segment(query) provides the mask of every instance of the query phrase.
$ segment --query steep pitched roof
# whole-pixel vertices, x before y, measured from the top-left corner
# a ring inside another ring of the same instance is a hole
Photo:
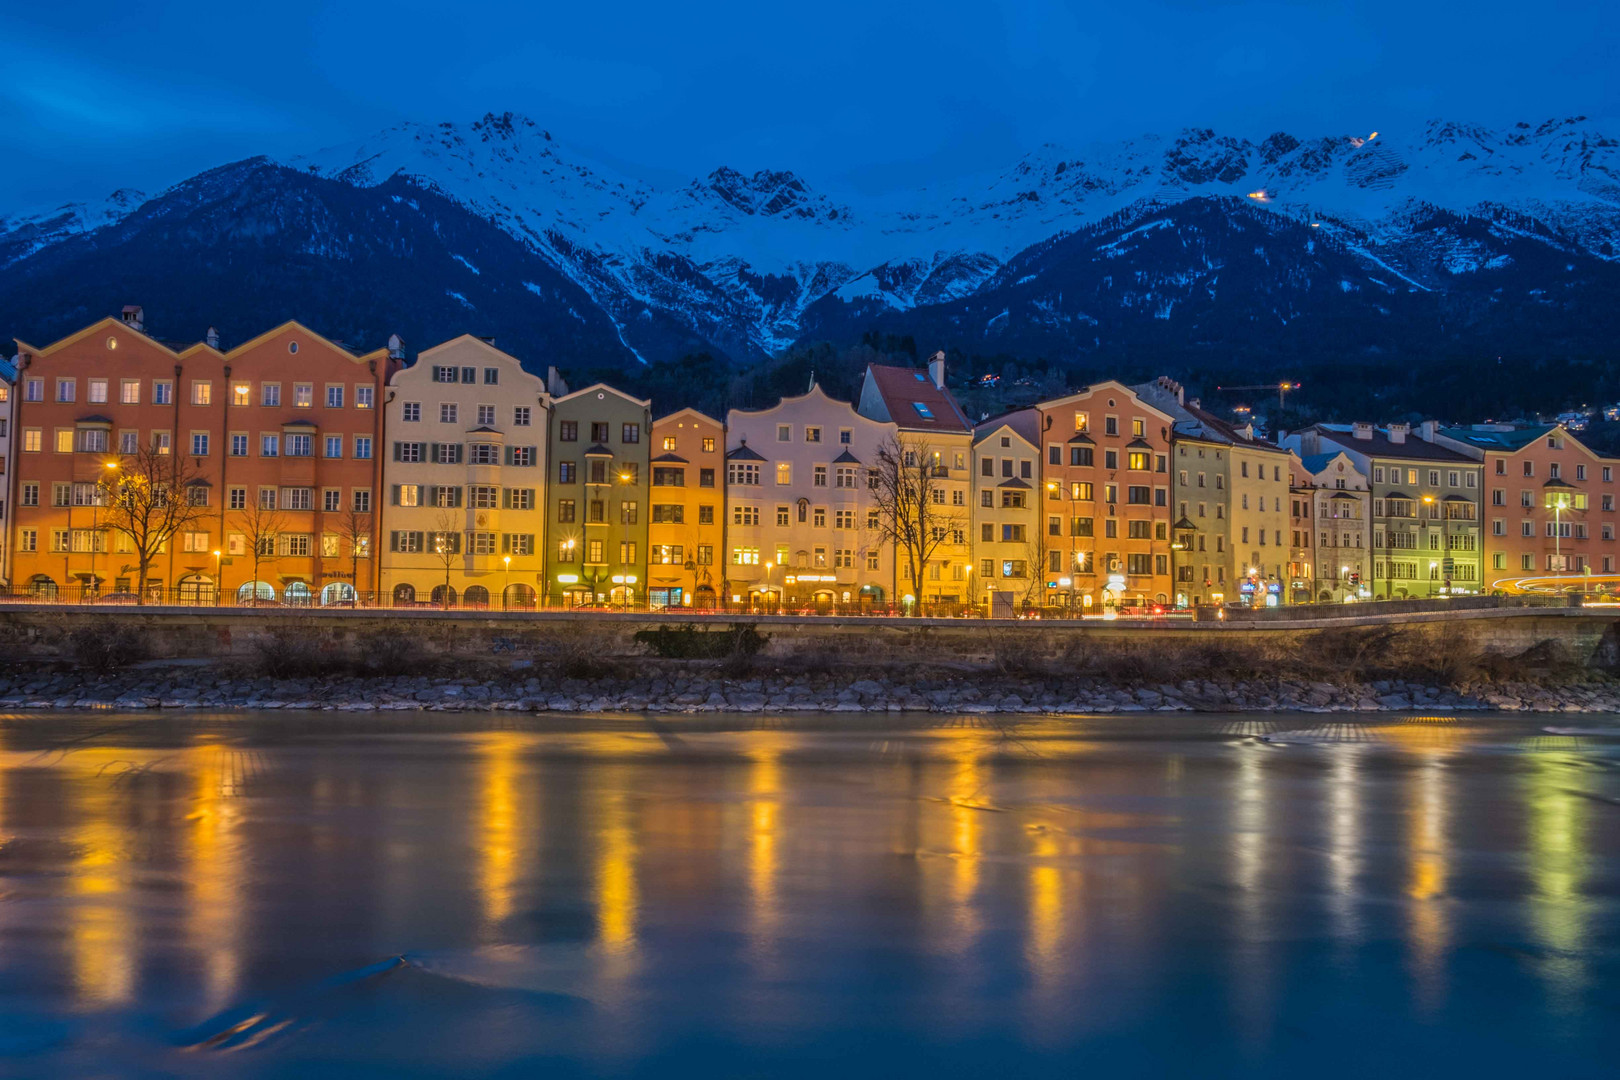
[[[870,364],[862,387],[861,404],[863,408],[871,408],[872,400],[868,387],[874,390],[884,416],[867,413],[871,418],[895,422],[902,430],[970,433],[974,427],[948,390],[935,386],[927,369]]]

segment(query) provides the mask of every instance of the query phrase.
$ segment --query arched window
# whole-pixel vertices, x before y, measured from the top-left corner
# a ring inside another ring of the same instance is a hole
[[[431,602],[436,605],[443,606],[452,606],[456,603],[457,593],[453,586],[440,585],[435,585],[431,593]]]
[[[276,593],[274,587],[263,581],[246,582],[237,590],[237,603],[274,601]]]
[[[414,586],[407,583],[402,583],[395,586],[392,596],[394,605],[405,606],[413,605],[416,601],[416,596]]]
[[[489,593],[487,588],[479,585],[474,585],[466,588],[462,598],[464,606],[488,607],[489,602]]]

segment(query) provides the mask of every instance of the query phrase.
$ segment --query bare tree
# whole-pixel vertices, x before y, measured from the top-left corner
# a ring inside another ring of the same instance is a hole
[[[1024,608],[1039,606],[1044,598],[1044,584],[1048,570],[1049,552],[1057,549],[1050,547],[1046,529],[1038,516],[1031,527],[1034,531],[1026,536],[1025,550],[1028,576],[1022,602]]]
[[[351,583],[355,591],[357,604],[360,597],[358,567],[363,553],[370,556],[372,521],[372,514],[355,509],[353,502],[338,520],[338,535],[349,542],[351,562]]]
[[[276,546],[278,537],[286,529],[286,519],[277,508],[274,498],[276,493],[268,490],[259,493],[257,498],[247,502],[242,510],[237,512],[237,521],[248,547],[252,568],[253,601],[258,601],[257,584],[261,579],[261,566],[264,561],[277,559]]]
[[[106,467],[98,482],[106,508],[101,528],[127,539],[138,563],[137,604],[144,604],[149,569],[155,558],[177,534],[204,515],[207,507],[197,501],[204,477],[188,457],[159,452],[155,445],[148,445]]]
[[[447,609],[451,606],[451,572],[461,555],[462,545],[461,518],[452,510],[443,508],[438,515],[436,523],[437,529],[427,546],[430,553],[444,566],[444,576],[442,606]]]
[[[918,601],[914,611],[920,611],[927,563],[938,548],[967,527],[960,509],[948,506],[943,483],[945,467],[935,465],[931,448],[924,442],[907,442],[893,435],[878,450],[874,468],[869,473],[869,485],[878,516],[878,530],[883,539],[892,544],[910,582],[912,595]]]

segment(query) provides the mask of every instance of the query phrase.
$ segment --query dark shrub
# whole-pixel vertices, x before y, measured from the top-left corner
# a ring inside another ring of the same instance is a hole
[[[68,653],[77,666],[91,673],[100,674],[116,670],[144,659],[146,654],[146,643],[136,629],[125,625],[98,621],[94,624],[82,626],[70,632],[67,639]]]
[[[733,624],[728,630],[700,631],[693,625],[687,624],[675,629],[662,625],[656,630],[637,631],[635,638],[638,642],[646,645],[659,657],[669,659],[724,659],[732,657],[751,657],[760,652],[768,640],[768,636],[759,634],[752,624]]]

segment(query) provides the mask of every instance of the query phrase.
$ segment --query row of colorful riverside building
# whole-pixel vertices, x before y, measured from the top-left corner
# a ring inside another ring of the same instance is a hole
[[[723,421],[686,409],[655,419],[649,402],[601,384],[570,392],[553,369],[543,380],[486,340],[463,335],[405,362],[398,341],[362,355],[291,322],[227,350],[216,339],[178,346],[146,333],[136,306],[41,349],[19,341],[11,364],[0,363],[1,572],[14,594],[128,594],[139,588],[127,545],[103,526],[101,471],[145,443],[191,459],[203,514],[166,547],[143,586],[151,594],[202,602],[256,597],[319,605],[364,594],[392,604],[440,603],[534,605],[758,606],[1000,608],[1035,606],[1085,612],[1212,604],[1267,604],[1508,591],[1549,583],[1596,585],[1615,572],[1615,466],[1558,425],[1317,425],[1269,442],[1204,410],[1169,378],[1131,387],[1112,380],[974,424],[947,391],[942,355],[920,368],[869,366],[857,403],[833,400],[816,385],[765,410],[731,410]],[[869,478],[882,447],[897,439],[928,472],[941,541],[928,560],[919,597],[883,527]]]

